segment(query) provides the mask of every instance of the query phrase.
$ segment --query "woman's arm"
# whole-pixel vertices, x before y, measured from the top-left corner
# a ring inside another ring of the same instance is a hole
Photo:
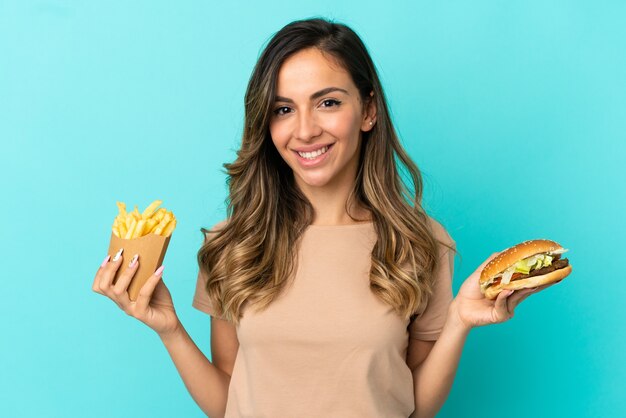
[[[120,268],[123,260],[121,249],[112,261],[109,254],[98,268],[91,290],[111,298],[126,314],[143,322],[157,333],[164,344],[193,399],[208,416],[221,418],[225,412],[230,376],[211,363],[202,353],[191,339],[182,325],[176,314],[171,296],[161,277],[163,266],[150,276],[140,291],[136,301],[131,301],[127,289],[138,268],[140,261],[136,258],[122,270],[116,283],[112,283],[116,273]]]
[[[499,253],[494,253],[465,280],[456,296],[449,305],[446,321],[441,334],[426,358],[413,372],[413,376],[416,408],[412,418],[434,417],[445,401],[450,391],[457,370],[463,347],[470,330],[475,327],[505,322],[513,317],[516,306],[529,296],[554,284],[543,285],[536,288],[513,291],[503,291],[493,300],[486,299],[481,293],[479,285],[479,277],[483,267]]]
[[[208,417],[224,417],[230,380],[230,376],[211,363],[197,347],[181,324],[176,331],[165,336],[159,335],[193,399]]]
[[[443,405],[449,394],[458,366],[464,344],[470,329],[461,322],[456,311],[456,304],[454,300],[449,307],[446,322],[439,338],[424,361],[413,370],[413,379],[415,394],[415,411],[411,418],[434,417]]]

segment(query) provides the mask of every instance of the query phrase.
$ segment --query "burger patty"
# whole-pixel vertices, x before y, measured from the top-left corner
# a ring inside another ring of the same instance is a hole
[[[544,267],[540,269],[532,271],[528,274],[516,273],[512,275],[511,281],[517,280],[524,279],[535,276],[543,275],[565,267],[570,263],[567,258],[560,259],[560,254],[555,259],[550,266]],[[493,281],[491,285],[494,286],[500,284],[502,278],[498,277]]]
[[[517,279],[531,277],[546,274],[552,272],[552,271],[566,267],[569,263],[568,258],[563,258],[565,259],[560,259],[554,262],[549,266],[536,270],[532,271],[524,277],[520,277]]]

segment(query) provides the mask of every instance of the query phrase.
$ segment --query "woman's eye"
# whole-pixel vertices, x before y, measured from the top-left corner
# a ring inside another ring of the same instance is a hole
[[[282,106],[284,107],[280,107],[274,110],[274,114],[277,115],[283,115],[283,113],[281,113],[281,110],[286,109],[290,109],[287,107]]]
[[[337,100],[333,99],[327,99],[322,102],[322,103],[326,105],[326,104],[331,103],[331,106],[325,106],[328,107],[332,107],[334,105],[339,105],[341,102]]]

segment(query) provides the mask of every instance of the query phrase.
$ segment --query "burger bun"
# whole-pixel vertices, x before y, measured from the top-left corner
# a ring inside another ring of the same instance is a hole
[[[558,282],[570,274],[572,270],[571,264],[563,268],[555,270],[547,274],[531,277],[524,279],[514,280],[504,285],[500,283],[497,285],[488,287],[485,292],[485,297],[488,299],[495,299],[502,290],[518,290],[528,288],[533,288],[552,283]]]

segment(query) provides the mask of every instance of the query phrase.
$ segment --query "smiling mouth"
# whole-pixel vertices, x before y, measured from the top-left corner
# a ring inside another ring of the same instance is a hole
[[[322,147],[314,151],[309,152],[305,152],[293,151],[302,158],[309,160],[314,160],[321,155],[325,154],[326,153],[331,149],[334,144],[334,143]]]

